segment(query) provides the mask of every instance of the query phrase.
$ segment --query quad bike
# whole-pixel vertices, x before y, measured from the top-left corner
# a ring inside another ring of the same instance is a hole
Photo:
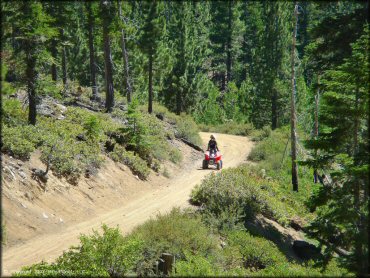
[[[210,150],[212,151],[206,151],[205,154],[205,159],[204,157],[202,168],[207,170],[209,165],[214,165],[217,167],[217,171],[218,170],[222,169],[222,157],[220,152],[215,150]]]

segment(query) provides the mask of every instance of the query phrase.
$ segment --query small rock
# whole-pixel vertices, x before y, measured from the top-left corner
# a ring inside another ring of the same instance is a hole
[[[59,218],[59,221],[62,223],[65,221],[61,218]]]
[[[65,116],[61,115],[56,118],[59,120],[64,120],[65,118]]]
[[[48,216],[44,211],[43,213],[43,217],[46,219],[50,218]]]
[[[19,167],[23,166],[23,163],[19,161],[18,163],[17,161],[18,166],[21,166]]]
[[[27,177],[27,176],[24,172],[20,171],[17,173],[24,179],[28,178]]]
[[[137,180],[140,180],[138,176],[136,174],[135,177]]]
[[[266,170],[265,169],[261,169],[261,174],[262,178],[265,178],[266,174]]]
[[[21,203],[22,207],[27,208],[27,206],[25,204]]]

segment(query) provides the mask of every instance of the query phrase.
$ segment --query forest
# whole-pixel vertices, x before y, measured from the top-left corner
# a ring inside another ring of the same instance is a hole
[[[164,156],[172,161],[180,160],[177,150],[158,147],[157,153],[150,146],[157,143],[160,147],[168,134],[159,130],[152,142],[147,135],[158,126],[145,115],[166,115],[183,128],[176,134],[189,144],[200,145],[195,129],[254,137],[257,145],[248,158],[258,163],[274,179],[267,184],[283,184],[284,189],[271,190],[277,196],[290,200],[291,207],[280,200],[261,199],[258,209],[250,203],[252,199],[228,200],[228,185],[244,187],[240,194],[251,192],[242,181],[244,175],[251,184],[262,186],[253,175],[262,169],[247,170],[242,167],[224,174],[209,177],[191,193],[193,201],[206,206],[207,213],[193,219],[177,211],[170,212],[174,220],[181,228],[182,222],[201,227],[195,236],[202,237],[208,228],[230,239],[229,254],[236,252],[240,242],[253,242],[266,248],[269,243],[261,243],[257,237],[242,235],[237,226],[247,218],[250,210],[263,211],[284,225],[290,208],[308,221],[305,232],[323,251],[315,266],[303,266],[314,270],[329,268],[328,275],[344,274],[363,275],[370,273],[368,250],[369,192],[369,1],[164,1],[103,0],[93,1],[2,1],[1,6],[2,23],[1,46],[1,75],[2,121],[1,152],[27,159],[35,149],[41,148],[43,162],[54,171],[78,179],[81,172],[102,165],[97,153],[112,142],[118,146],[121,134],[126,142],[115,149],[112,159],[124,161],[144,181],[149,174],[149,169],[155,170]],[[182,275],[283,275],[287,273],[300,276],[308,273],[291,265],[273,269],[266,266],[277,264],[278,256],[271,251],[272,261],[265,258],[264,267],[257,268],[258,262],[250,263],[247,272],[233,272],[232,258],[225,255],[223,262],[208,255],[208,244],[203,251],[172,251],[180,254],[178,269]],[[127,239],[120,238],[117,231],[105,227],[105,235],[123,245],[121,252],[128,254],[127,265],[117,267],[112,273],[106,265],[88,269],[98,275],[124,275],[128,269],[139,275],[150,275],[147,269],[139,271],[137,249],[143,242],[135,236],[140,235],[151,242],[145,229],[156,224],[151,222],[137,230]],[[100,113],[90,117],[79,110],[70,110],[73,118],[62,127],[45,118],[42,102],[56,100],[64,105]],[[69,139],[79,135],[73,131],[76,123],[81,124],[88,144],[80,149],[72,149]],[[86,259],[82,253],[78,255],[65,254],[51,269],[66,266],[73,258]],[[236,216],[232,228],[225,229],[226,214]],[[212,184],[220,184],[219,190],[225,190],[218,196],[212,195]],[[66,153],[75,159],[80,152],[85,159],[74,165]],[[79,271],[92,266],[75,263],[70,269]],[[230,265],[213,272],[215,265],[226,265]],[[152,250],[147,251],[151,260],[156,257]],[[165,242],[156,250],[166,251]],[[62,141],[66,143],[59,150],[56,145]],[[85,238],[83,244],[92,244]],[[112,122],[110,117],[120,119]],[[272,203],[262,205],[267,200]]]

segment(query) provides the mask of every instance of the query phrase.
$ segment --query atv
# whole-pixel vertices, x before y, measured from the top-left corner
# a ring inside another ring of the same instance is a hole
[[[205,154],[205,159],[203,160],[203,164],[202,168],[207,170],[209,165],[214,165],[217,167],[217,171],[218,170],[222,169],[222,157],[220,152],[215,150],[210,150],[212,151],[206,151]]]

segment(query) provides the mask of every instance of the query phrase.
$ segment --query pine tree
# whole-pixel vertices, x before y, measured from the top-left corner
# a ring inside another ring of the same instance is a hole
[[[41,3],[36,1],[28,1],[24,2],[14,3],[14,6],[8,8],[14,11],[11,16],[7,18],[8,22],[12,21],[14,22],[14,26],[17,30],[19,43],[14,50],[14,55],[23,55],[25,66],[25,77],[27,88],[29,106],[28,119],[29,124],[36,125],[36,118],[37,114],[36,107],[38,100],[37,92],[38,72],[38,66],[41,60],[50,60],[47,52],[44,46],[48,39],[53,38],[56,34],[55,29],[50,26],[52,20],[45,12]]]
[[[94,29],[95,25],[94,16],[92,8],[93,3],[89,1],[88,0],[85,4],[88,19],[86,23],[86,27],[88,30],[88,38],[89,50],[90,72],[90,77],[92,92],[92,99],[97,100],[99,99],[96,77],[96,62],[94,46]]]
[[[326,255],[331,258],[333,251],[341,248],[350,252],[343,257],[344,264],[359,275],[364,275],[368,270],[368,234],[369,174],[368,176],[369,163],[368,159],[369,155],[369,117],[368,113],[369,105],[369,86],[368,79],[369,73],[368,45],[369,35],[368,26],[365,26],[363,36],[351,45],[352,53],[350,57],[344,59],[344,63],[331,70],[325,72],[322,79],[323,89],[320,123],[321,129],[318,137],[309,141],[307,145],[313,150],[313,158],[309,163],[327,177],[326,181],[312,200],[313,207],[317,209],[317,217],[311,224],[309,228],[309,234],[327,246]]]
[[[104,54],[105,72],[106,92],[105,107],[107,112],[111,112],[113,108],[114,104],[114,97],[113,76],[113,64],[111,50],[111,43],[110,30],[113,13],[112,7],[113,3],[111,1],[107,0],[106,1],[102,0],[100,3],[103,28],[103,34]]]
[[[149,3],[145,2],[145,21],[142,30],[141,38],[140,43],[140,47],[146,55],[148,59],[147,74],[148,72],[148,112],[152,114],[153,107],[152,109],[153,97],[153,63],[154,61],[159,39],[160,31],[158,24],[158,12],[157,14],[158,5],[157,1],[153,1]]]

